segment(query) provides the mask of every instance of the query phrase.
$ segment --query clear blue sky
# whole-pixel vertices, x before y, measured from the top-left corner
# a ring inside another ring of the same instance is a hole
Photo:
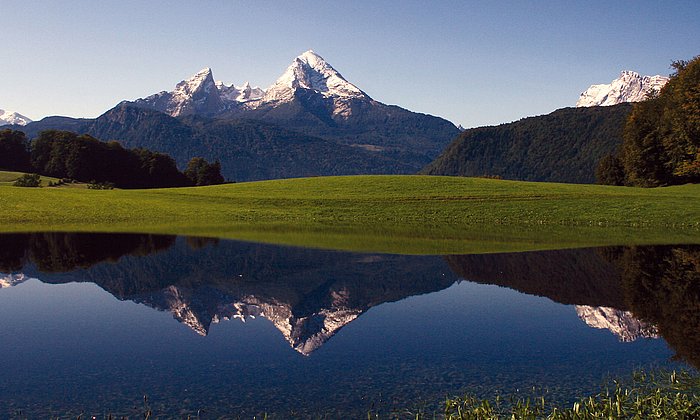
[[[281,1],[124,0],[120,1],[32,1],[0,0],[0,108],[15,110],[35,120],[51,114],[94,118],[121,101],[171,89],[176,83],[204,67],[212,67],[215,79],[238,84],[246,80],[267,88],[301,52],[313,48],[348,79],[377,100],[445,118],[468,127],[507,122],[573,105],[581,92],[594,83],[608,83],[625,68],[645,74],[668,74],[670,61],[700,55],[700,1],[565,1]]]

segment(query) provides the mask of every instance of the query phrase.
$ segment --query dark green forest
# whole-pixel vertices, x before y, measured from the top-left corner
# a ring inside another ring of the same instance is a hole
[[[193,158],[185,173],[179,171],[173,159],[166,154],[154,152],[142,148],[126,149],[116,141],[102,142],[86,134],[79,135],[68,131],[49,130],[41,132],[37,138],[30,142],[22,131],[2,130],[0,134],[0,170],[34,172],[47,176],[84,182],[112,184],[120,188],[153,188],[219,184],[224,182],[219,162],[209,163],[201,158]]]
[[[495,176],[507,179],[534,181],[584,183],[593,183],[595,179],[595,169],[600,159],[614,151],[622,143],[622,127],[632,107],[628,103],[607,107],[575,108],[560,109],[548,115],[526,118],[516,122],[496,126],[475,128],[464,131],[437,159],[423,169],[422,173],[436,175],[481,176]]]

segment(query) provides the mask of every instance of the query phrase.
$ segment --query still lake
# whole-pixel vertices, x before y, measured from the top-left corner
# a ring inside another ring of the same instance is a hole
[[[117,414],[138,417],[145,411],[144,394],[154,414],[164,417],[252,417],[266,412],[273,418],[316,416],[366,418],[368,411],[385,415],[438,410],[446,397],[471,393],[481,397],[537,393],[562,403],[598,391],[607,377],[625,377],[637,368],[692,368],[700,359],[698,308],[700,293],[700,246],[614,247],[483,255],[418,256],[349,253],[220,240],[150,235],[37,233],[0,235],[0,418]]]

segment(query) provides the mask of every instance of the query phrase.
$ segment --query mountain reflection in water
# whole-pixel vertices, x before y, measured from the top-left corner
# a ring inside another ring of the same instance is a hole
[[[558,303],[575,305],[579,318],[592,327],[608,329],[623,341],[632,341],[640,337],[664,337],[681,359],[700,367],[700,246],[682,246],[614,247],[501,254],[432,256],[368,255],[246,243],[205,238],[125,234],[38,233],[0,235],[0,274],[0,288],[14,286],[33,276],[45,283],[92,282],[121,300],[128,300],[170,313],[200,335],[207,335],[212,324],[225,320],[263,317],[271,321],[293,348],[301,354],[309,355],[346,325],[374,306],[444,289],[460,279],[511,288],[522,293],[546,297]]]

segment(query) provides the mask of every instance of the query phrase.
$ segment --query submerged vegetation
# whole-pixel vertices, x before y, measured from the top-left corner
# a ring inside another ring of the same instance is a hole
[[[384,414],[368,411],[367,416],[368,420],[395,419],[412,419],[421,420],[436,419],[459,420],[567,420],[600,419],[616,420],[649,419],[688,420],[700,418],[700,377],[696,373],[682,372],[654,372],[636,371],[628,381],[610,381],[599,393],[581,398],[569,405],[549,401],[546,396],[512,397],[497,396],[491,399],[483,399],[472,396],[450,398],[445,401],[440,412],[428,409],[407,410]],[[147,395],[141,402],[133,406],[128,417],[123,414],[105,414],[101,417],[89,416],[82,412],[77,418],[103,418],[109,420],[134,417],[159,418],[159,410]],[[282,416],[272,413],[264,413],[254,416],[231,413],[225,418],[250,419],[268,419],[287,418],[289,413]],[[292,418],[329,418],[328,416],[291,410]],[[207,413],[204,409],[181,418],[196,419]],[[16,418],[25,418],[22,411],[18,410]]]
[[[700,243],[700,185],[689,185],[655,189],[525,182],[455,177],[411,176],[347,176],[280,180],[203,187],[145,190],[24,189],[0,186],[0,193],[7,204],[0,209],[0,232],[64,231],[158,233],[218,237],[351,250],[430,254],[511,251],[606,245]]]

